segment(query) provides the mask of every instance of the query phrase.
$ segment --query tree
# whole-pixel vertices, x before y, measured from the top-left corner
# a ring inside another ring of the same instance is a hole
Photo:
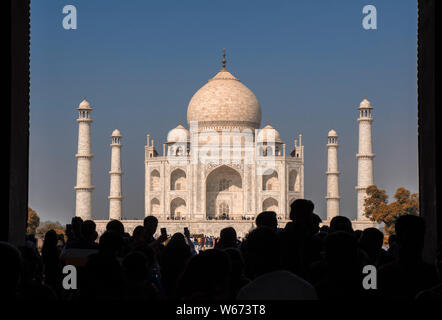
[[[370,220],[375,221],[379,223],[383,222],[385,225],[385,232],[388,234],[392,234],[395,232],[394,227],[396,221],[399,216],[409,214],[414,215],[418,215],[419,211],[419,198],[417,193],[411,194],[410,191],[402,187],[397,189],[394,196],[395,201],[388,204],[388,196],[385,191],[386,190],[378,189],[374,184],[366,189],[367,196],[364,203],[364,213],[366,217],[370,218]]]
[[[61,235],[65,236],[65,229],[58,221],[54,222],[50,221],[44,221],[37,230],[36,234],[41,238],[44,238],[46,232],[52,229],[58,234]]]
[[[35,234],[37,229],[39,226],[40,222],[40,218],[38,215],[32,208],[28,207],[27,227],[27,233],[30,234]]]

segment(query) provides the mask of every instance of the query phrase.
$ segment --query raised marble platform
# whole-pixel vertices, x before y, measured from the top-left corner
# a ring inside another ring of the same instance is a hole
[[[253,229],[256,227],[254,220],[198,220],[187,221],[185,220],[159,220],[156,235],[158,236],[161,228],[166,228],[169,235],[179,232],[183,233],[185,227],[189,228],[190,234],[203,234],[209,236],[219,236],[221,229],[228,227],[232,227],[236,230],[238,237],[243,237]],[[125,231],[131,234],[136,226],[143,225],[143,220],[121,220],[125,227]],[[97,227],[97,232],[100,236],[105,231],[106,225],[110,220],[94,220]],[[289,220],[278,220],[278,227],[283,228]]]
[[[374,227],[375,228],[380,229],[380,225],[378,223],[368,220],[353,220],[351,221],[353,229],[354,230],[363,230],[365,229]],[[324,225],[330,226],[330,221],[328,220],[323,220],[321,224],[321,226]]]

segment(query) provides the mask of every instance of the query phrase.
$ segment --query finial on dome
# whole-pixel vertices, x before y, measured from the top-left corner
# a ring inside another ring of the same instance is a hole
[[[223,55],[222,62],[222,69],[225,70],[226,68],[226,52],[225,48],[223,48],[223,52],[222,57]]]

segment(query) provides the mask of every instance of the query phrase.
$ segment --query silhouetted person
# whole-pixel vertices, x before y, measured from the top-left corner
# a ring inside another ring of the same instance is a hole
[[[276,212],[272,211],[264,211],[257,215],[255,222],[257,227],[259,227],[266,226],[275,230],[277,229],[278,224]]]
[[[342,231],[350,233],[354,233],[350,219],[344,216],[336,216],[331,219],[330,224],[330,233],[338,231]]]
[[[134,228],[130,243],[130,247],[133,248],[141,244],[145,244],[145,231],[143,226],[138,226]]]
[[[398,260],[389,264],[384,265],[378,272],[378,286],[383,298],[394,299],[414,299],[419,292],[435,286],[438,282],[436,271],[434,267],[423,262],[422,256],[425,228],[423,219],[417,216],[411,215],[403,215],[398,218],[395,225],[399,255]]]
[[[325,239],[325,261],[314,264],[318,270],[314,280],[319,299],[355,299],[359,298],[363,295],[362,278],[362,269],[358,261],[358,244],[354,235],[344,231],[334,231],[327,235]]]
[[[171,238],[169,242],[164,249],[161,255],[160,264],[162,277],[162,281],[163,287],[165,291],[166,296],[171,297],[174,295],[174,292],[179,275],[183,272],[185,266],[188,260],[191,256],[191,249],[187,244],[184,235],[180,233],[175,233]]]
[[[361,230],[355,230],[353,234],[354,234],[355,238],[359,241],[362,235],[363,231]]]
[[[151,267],[152,267],[149,263],[148,259],[143,253],[139,251],[134,251],[136,252],[129,253],[124,259],[122,263],[124,273],[127,285],[127,298],[131,300],[156,300],[158,297],[158,293],[155,288],[151,282]]]
[[[111,220],[107,223],[106,227],[106,231],[118,233],[122,238],[125,236],[124,226],[122,222],[118,220]]]
[[[312,222],[313,234],[315,234],[319,233],[320,229],[320,225],[322,221],[322,220],[317,214],[313,213],[312,216]]]
[[[219,240],[215,246],[215,248],[220,249],[224,249],[233,247],[237,247],[238,240],[237,239],[237,234],[234,228],[232,227],[226,227],[221,230]]]
[[[81,237],[74,240],[66,243],[65,248],[66,249],[76,248],[77,249],[98,249],[98,244],[95,242],[98,237],[98,233],[96,231],[96,225],[94,221],[90,220],[87,220],[82,223],[81,228]]]
[[[322,246],[322,241],[314,234],[315,230],[313,213],[314,205],[310,200],[302,199],[296,199],[291,205],[290,218],[292,221],[288,223],[284,229],[280,233],[282,244],[283,267],[301,277],[305,278],[308,272],[308,268],[310,264],[321,259],[320,253]]]
[[[394,260],[389,253],[382,249],[384,239],[384,235],[381,231],[376,228],[366,228],[362,233],[359,239],[359,245],[362,250],[364,250],[370,260],[370,264],[374,265],[377,267],[379,267]]]
[[[388,249],[389,254],[396,260],[399,258],[399,247],[397,242],[397,238],[396,234],[393,234],[389,236],[388,241],[389,248]]]
[[[244,286],[250,282],[250,280],[244,276],[244,269],[245,263],[241,252],[239,249],[231,247],[224,250],[225,254],[226,252],[229,257],[231,262],[232,269],[231,276],[231,282],[230,291],[231,289],[230,299],[235,299],[240,289]]]
[[[18,291],[18,296],[20,300],[44,300],[42,301],[51,300],[56,300],[57,297],[54,291],[49,286],[42,284],[43,262],[36,248],[27,245],[19,248],[22,258],[21,279]]]
[[[144,218],[143,224],[145,232],[145,239],[147,243],[149,243],[155,241],[154,236],[155,233],[157,229],[158,223],[158,219],[154,216],[148,216]]]
[[[14,246],[6,242],[0,241],[0,255],[1,259],[0,264],[0,298],[8,300],[15,300],[17,297],[17,291],[19,283],[20,278],[20,274],[22,266],[21,256],[19,250]]]
[[[45,233],[44,241],[41,252],[44,266],[44,280],[45,284],[49,285],[58,295],[61,289],[62,275],[62,269],[60,259],[60,253],[59,249],[57,245],[58,239],[57,233],[52,229]]]
[[[245,261],[248,266],[252,281],[240,290],[237,297],[238,300],[313,300],[317,298],[314,287],[306,281],[291,272],[282,269],[281,258],[281,242],[276,232],[270,228],[266,227],[261,227],[252,231],[244,242],[243,249]]]
[[[117,258],[117,254],[123,249],[123,240],[120,233],[111,231],[107,231],[100,237],[99,244],[99,253],[90,256],[85,268],[80,288],[80,298],[86,300],[120,300],[126,297],[126,290],[122,268]]]
[[[226,300],[230,298],[231,290],[230,291],[231,277],[231,263],[227,254],[221,250],[215,249],[211,249],[200,252],[198,255],[192,257],[189,261],[182,275],[179,280],[176,297],[181,300],[211,301]]]

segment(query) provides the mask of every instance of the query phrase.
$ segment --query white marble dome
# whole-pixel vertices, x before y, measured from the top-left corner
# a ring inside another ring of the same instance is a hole
[[[119,130],[117,129],[115,129],[112,133],[112,135],[110,136],[115,137],[121,137],[121,134]]]
[[[331,129],[328,133],[328,137],[336,137],[338,136],[336,131],[333,129]]]
[[[170,131],[169,132],[167,138],[167,142],[184,142],[188,140],[190,136],[189,133],[189,132],[186,128],[181,125],[178,125],[178,126]]]
[[[360,105],[358,109],[364,108],[368,108],[372,109],[371,102],[365,98],[360,102]]]
[[[279,132],[270,125],[266,125],[263,129],[259,130],[257,137],[257,141],[260,142],[281,142],[280,136]]]
[[[83,100],[79,105],[78,109],[88,109],[88,110],[92,109],[89,102],[85,99],[83,99]]]
[[[190,127],[192,121],[198,121],[198,126],[211,128],[224,127],[250,128],[252,129],[259,128],[261,120],[261,111],[259,103],[254,93],[229,72],[224,68],[219,72],[194,94],[189,103],[187,111],[187,120]]]

